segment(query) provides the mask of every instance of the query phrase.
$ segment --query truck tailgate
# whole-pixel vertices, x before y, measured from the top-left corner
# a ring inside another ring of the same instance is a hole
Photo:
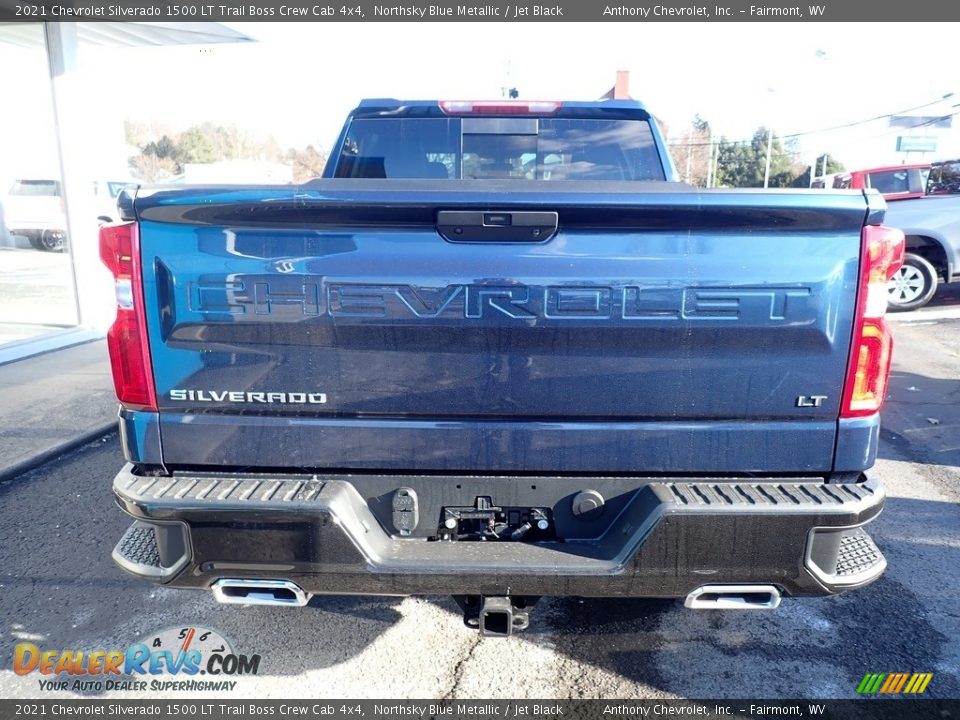
[[[839,409],[853,323],[861,233],[868,206],[862,194],[661,191],[625,192],[619,184],[602,192],[511,182],[507,192],[490,183],[390,183],[340,180],[299,188],[218,188],[142,191],[137,199],[148,328],[157,392],[164,463],[172,465],[403,469],[408,471],[543,472],[828,472],[832,466]],[[556,211],[560,229],[548,240],[451,242],[437,232],[437,212],[445,209],[496,212]]]

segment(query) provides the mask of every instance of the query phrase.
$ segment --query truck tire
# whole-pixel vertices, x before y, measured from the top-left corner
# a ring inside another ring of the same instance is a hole
[[[895,311],[908,311],[917,309],[926,305],[933,298],[938,286],[938,277],[936,269],[923,257],[910,253],[906,253],[903,266],[895,273],[888,286],[888,309]]]

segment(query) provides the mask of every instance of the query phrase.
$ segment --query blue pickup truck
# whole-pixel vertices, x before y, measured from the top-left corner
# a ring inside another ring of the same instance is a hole
[[[540,596],[677,597],[693,608],[774,608],[784,596],[818,596],[864,586],[884,572],[885,560],[863,527],[881,512],[885,491],[873,471],[892,344],[884,319],[888,281],[903,259],[903,234],[882,225],[886,205],[876,192],[700,191],[678,183],[659,129],[639,102],[406,102],[370,99],[352,111],[322,177],[299,186],[131,188],[119,198],[123,222],[101,230],[101,255],[117,280],[118,313],[109,336],[126,464],[112,483],[116,500],[134,521],[112,553],[120,568],[166,586],[204,590],[226,603],[304,605],[313,594],[450,594],[463,607],[465,624],[491,636],[526,628],[530,609]]]

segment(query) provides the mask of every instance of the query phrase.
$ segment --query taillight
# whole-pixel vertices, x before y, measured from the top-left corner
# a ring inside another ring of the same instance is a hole
[[[883,226],[867,226],[863,229],[856,316],[851,351],[845,384],[841,416],[847,418],[867,416],[878,412],[883,404],[891,365],[892,339],[885,318],[888,297],[887,286],[889,280],[903,263],[905,243],[904,234],[899,230]]]
[[[556,101],[512,101],[498,100],[496,101],[443,101],[439,103],[442,111],[448,115],[514,115],[533,114],[537,115],[552,114],[558,111],[563,103]]]
[[[99,241],[101,258],[116,280],[117,316],[107,335],[108,345],[116,393],[121,404],[128,408],[157,411],[156,398],[147,335],[139,251],[139,239],[137,222],[101,226]]]

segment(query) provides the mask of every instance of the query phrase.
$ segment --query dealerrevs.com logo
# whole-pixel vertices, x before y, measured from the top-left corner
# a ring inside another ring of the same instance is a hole
[[[262,656],[235,653],[230,643],[216,631],[198,627],[170,628],[150,635],[122,650],[113,649],[77,650],[42,649],[33,643],[17,644],[14,651],[14,672],[24,677],[33,673],[58,677],[39,680],[39,690],[50,691],[98,692],[115,690],[132,691],[169,691],[173,690],[230,691],[236,687],[236,680],[228,680],[223,676],[257,675]],[[159,678],[164,676],[181,678],[175,680]],[[138,679],[150,675],[150,679]]]

